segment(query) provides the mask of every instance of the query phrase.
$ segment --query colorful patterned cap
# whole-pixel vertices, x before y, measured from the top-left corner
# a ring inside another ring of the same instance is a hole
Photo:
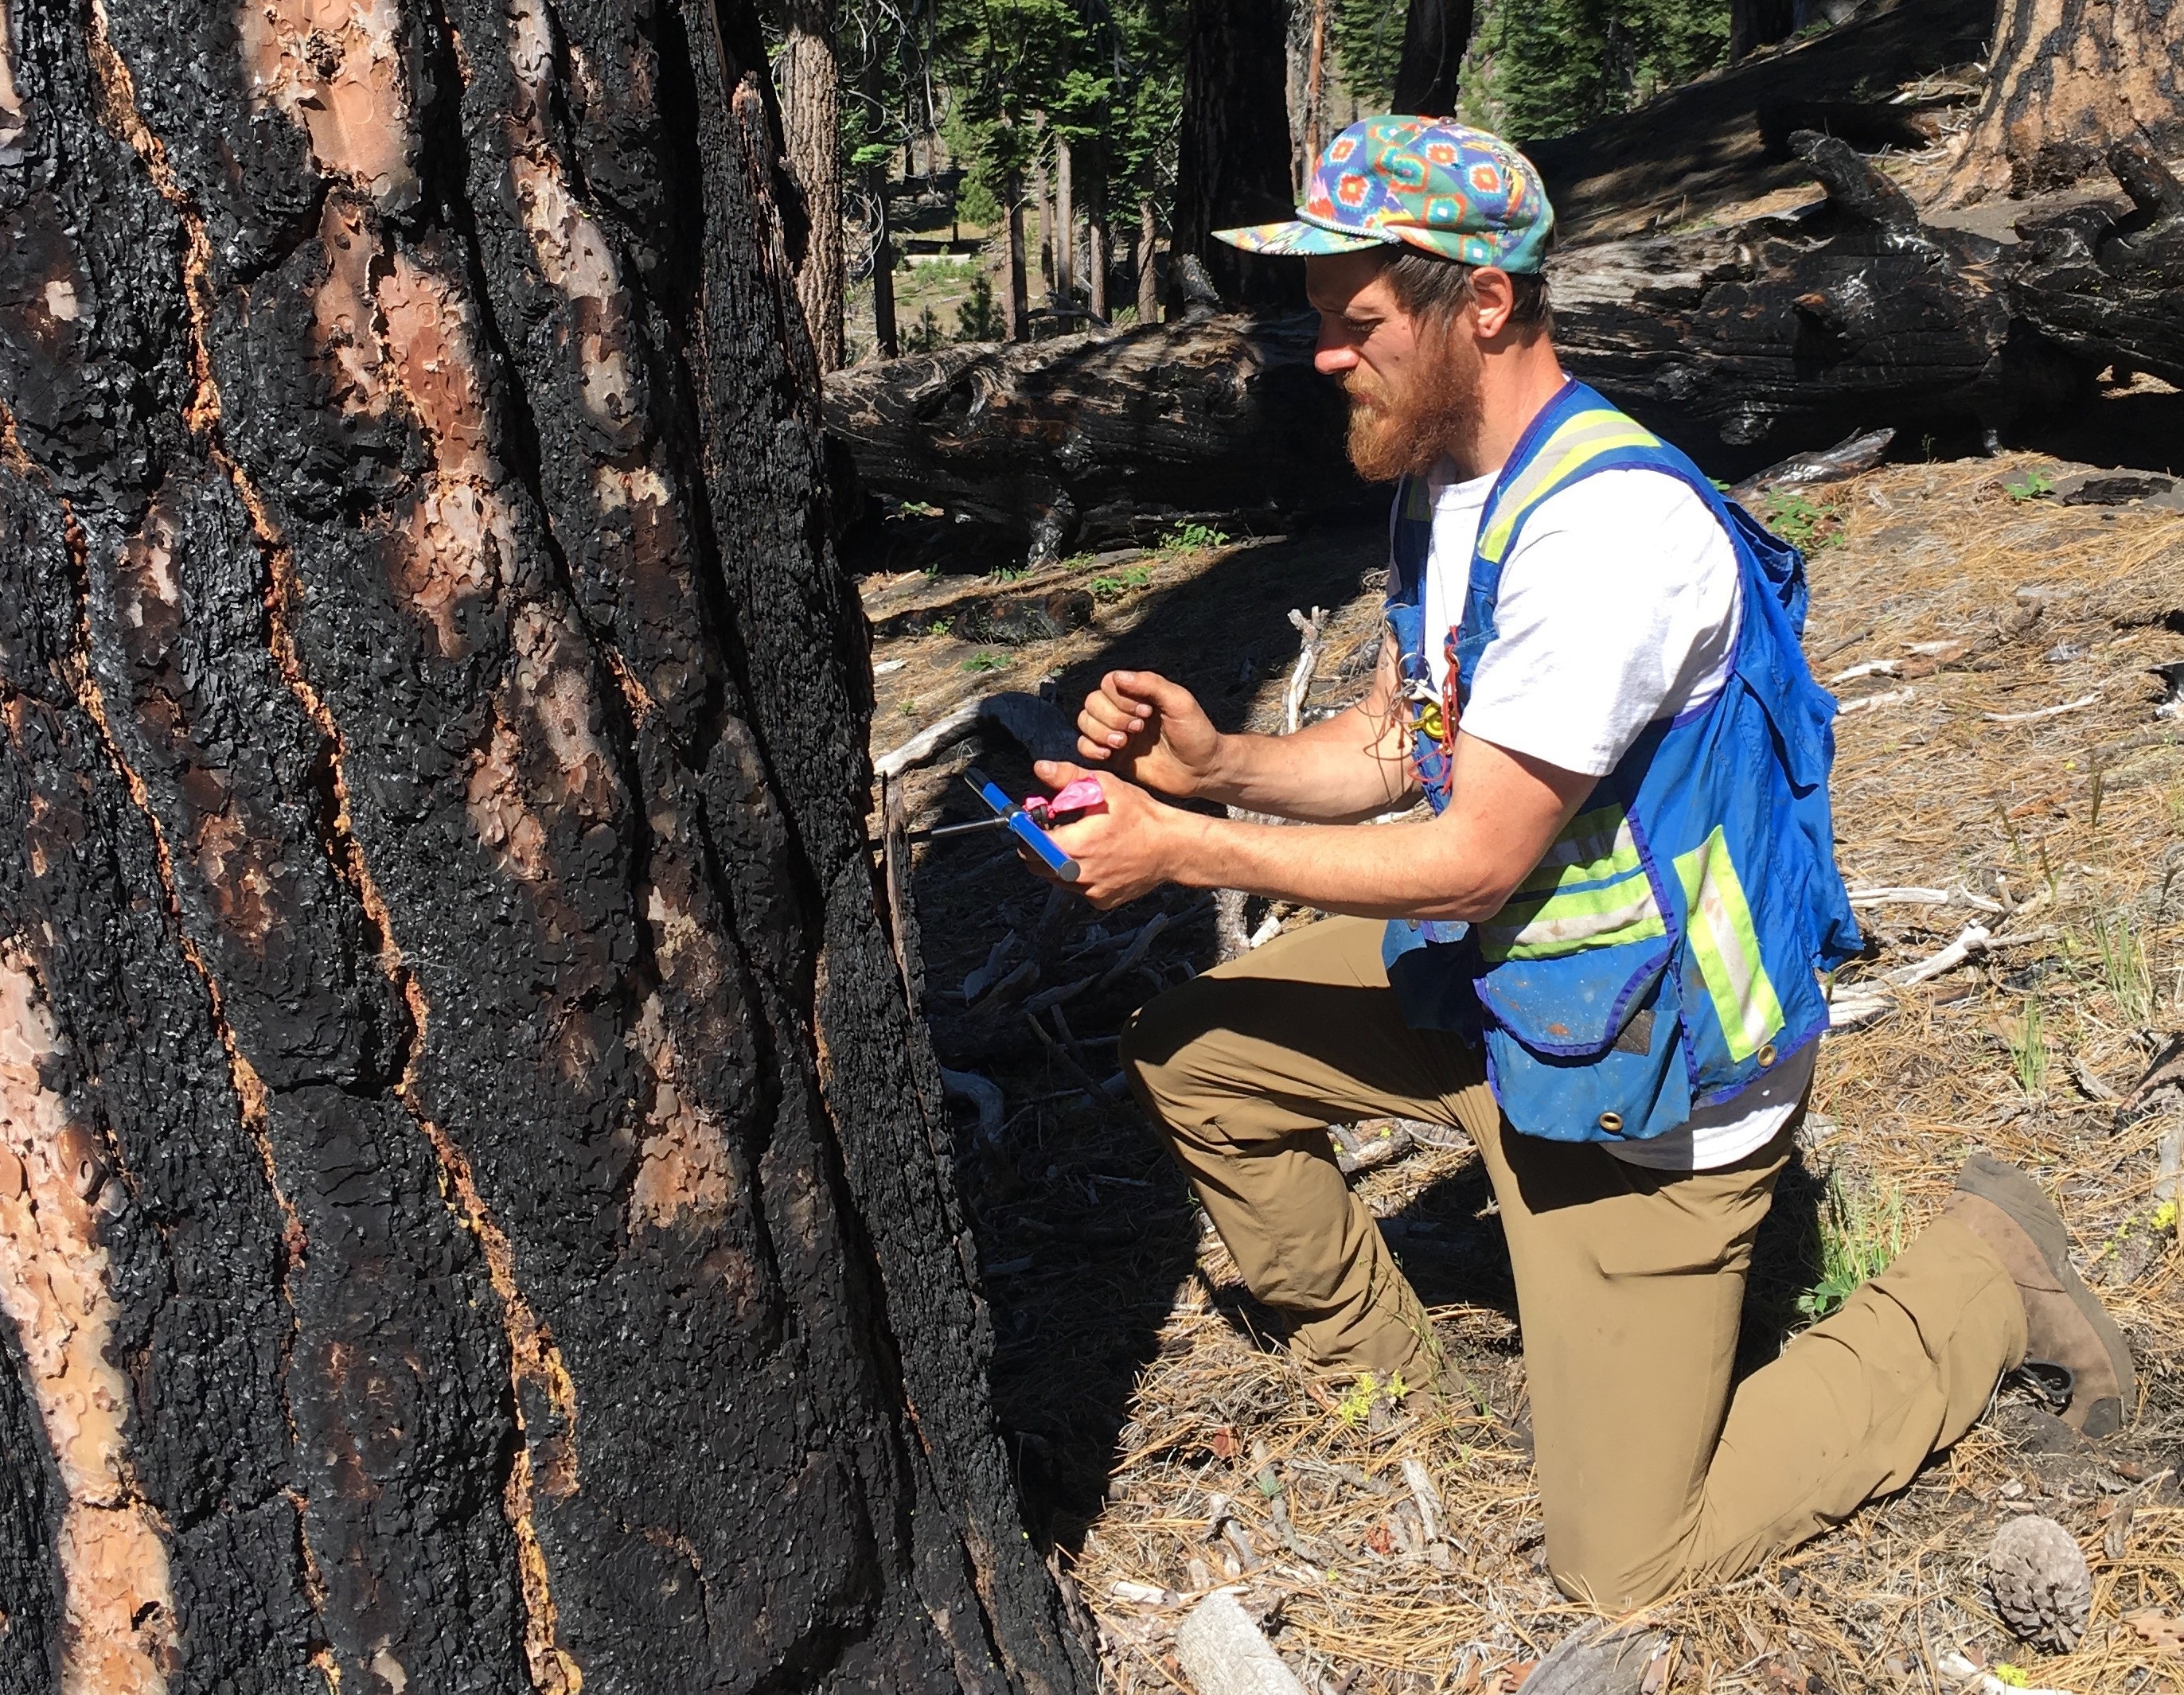
[[[1317,160],[1297,220],[1217,231],[1216,237],[1247,251],[1273,255],[1326,255],[1402,242],[1463,263],[1524,274],[1541,269],[1554,216],[1538,172],[1519,152],[1490,133],[1454,123],[1417,116],[1388,115],[1365,119],[1341,131]]]

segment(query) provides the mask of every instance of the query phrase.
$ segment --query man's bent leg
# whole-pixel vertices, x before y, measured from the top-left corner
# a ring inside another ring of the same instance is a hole
[[[1452,1123],[1451,1098],[1480,1074],[1477,1058],[1455,1036],[1411,1031],[1402,1022],[1380,961],[1381,923],[1333,918],[1289,933],[1164,995],[1138,1014],[1123,1034],[1120,1057],[1139,1099],[1161,1128],[1252,1292],[1292,1320],[1294,1345],[1306,1361],[1331,1370],[1401,1374],[1416,1387],[1434,1383],[1441,1367],[1422,1307],[1396,1264],[1369,1210],[1351,1193],[1335,1163],[1326,1125],[1386,1113]]]
[[[1789,1132],[1736,1164],[1696,1174],[1659,1172],[1620,1162],[1596,1144],[1558,1142],[1525,1136],[1510,1127],[1483,1085],[1462,1103],[1462,1120],[1481,1148],[1496,1192],[1514,1273],[1549,1566],[1564,1592],[1610,1610],[1624,1610],[1674,1587],[1701,1526],[1711,1464],[1729,1398],[1751,1249],[1790,1146]]]
[[[1641,1605],[1687,1583],[1725,1581],[1848,1517],[1864,1502],[1903,1486],[1930,1454],[1963,1436],[2025,1348],[2024,1305],[2005,1266],[1977,1236],[1952,1218],[1938,1219],[1890,1268],[1729,1394],[1752,1245],[1790,1148],[1794,1125],[1748,1159],[1711,1171],[1669,1175],[1624,1165],[1597,1148],[1537,1141],[1515,1133],[1483,1098],[1464,1103],[1463,1120],[1487,1155],[1515,1270],[1550,1565],[1564,1591],[1613,1611]]]
[[[1905,1486],[1928,1457],[1961,1437],[1984,1409],[2000,1375],[2024,1359],[2026,1326],[2024,1302],[2005,1265],[1986,1243],[1955,1218],[1937,1218],[1892,1264],[1738,1387],[1708,1481],[1701,1525],[1687,1554],[1692,1576],[1723,1581],[1847,1519],[1864,1502]]]

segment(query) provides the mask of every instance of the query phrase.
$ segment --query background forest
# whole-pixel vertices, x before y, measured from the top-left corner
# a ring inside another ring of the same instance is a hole
[[[847,0],[832,19],[835,154],[845,216],[840,289],[847,305],[838,342],[822,333],[822,360],[830,365],[958,341],[993,341],[1150,316],[1164,286],[1164,257],[1175,208],[1188,18],[1184,0]],[[1485,0],[1446,9],[1467,31],[1456,114],[1522,142],[1556,137],[1728,63],[1735,31],[1730,0]],[[1362,114],[1391,108],[1406,29],[1405,8],[1384,0],[1282,0],[1293,171],[1299,178],[1327,136]],[[811,80],[827,77],[823,47],[829,19],[817,9],[777,5],[766,18],[774,67],[788,107],[825,105]],[[1745,31],[1788,37],[1830,28],[1830,9],[1802,4]],[[800,178],[816,176],[816,136],[800,162]],[[1066,218],[1073,240],[1058,252],[1053,233]]]

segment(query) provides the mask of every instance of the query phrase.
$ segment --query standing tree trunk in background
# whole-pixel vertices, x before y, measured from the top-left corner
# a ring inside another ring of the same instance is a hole
[[[1085,269],[1089,308],[1095,320],[1104,323],[1109,318],[1108,278],[1111,258],[1111,242],[1107,216],[1107,153],[1104,141],[1095,140],[1085,142],[1079,162],[1085,213]]]
[[[1731,0],[1729,56],[1732,63],[1743,58],[1757,48],[1787,40],[1796,29],[1795,0]]]
[[[1136,254],[1136,308],[1139,324],[1149,325],[1157,321],[1159,300],[1156,245],[1157,233],[1155,206],[1149,197],[1139,201],[1139,225]]]
[[[1039,245],[1039,270],[1042,293],[1050,299],[1054,286],[1053,216],[1049,175],[1043,153],[1034,153],[1031,204],[1037,218]]]
[[[2101,166],[2111,142],[2137,141],[2165,153],[2184,147],[2184,24],[2172,0],[2001,0],[1986,97],[1942,193],[1945,203],[1967,205],[1996,194],[2021,197],[2069,186]]]
[[[1395,112],[1446,118],[1456,114],[1460,73],[1474,25],[1474,0],[1408,0],[1403,41],[1392,97]]]
[[[1287,115],[1284,4],[1282,0],[1190,0],[1177,186],[1171,225],[1171,258],[1199,257],[1222,298],[1239,304],[1292,307],[1303,305],[1302,266],[1293,261],[1247,254],[1212,239],[1214,230],[1292,216],[1291,131]],[[1178,286],[1172,263],[1170,293]]]
[[[1050,242],[1053,262],[1052,289],[1062,309],[1067,311],[1074,308],[1075,215],[1071,146],[1066,136],[1056,136],[1055,200],[1054,230]]]
[[[866,843],[868,675],[861,617],[827,533],[815,368],[787,270],[777,120],[748,4],[380,6],[325,34],[303,0],[199,13],[147,0],[15,0],[0,92],[0,1689],[634,1695],[692,1689],[1089,1691],[1093,1679],[1020,1521],[987,1394],[990,1336],[953,1186],[940,1079],[883,924]]]
[[[1030,333],[1026,247],[1021,181],[1011,176],[1006,196],[1007,286],[1005,310],[1007,336],[1012,342],[1028,341]]]
[[[809,226],[795,275],[796,289],[822,373],[838,369],[844,362],[845,263],[842,196],[838,71],[833,0],[788,0],[784,43],[777,62],[788,169],[801,193]]]
[[[1306,180],[1326,141],[1324,131],[1325,64],[1329,0],[1312,0],[1304,99],[1302,167],[1299,180]]]
[[[872,263],[872,285],[875,344],[883,358],[894,358],[900,353],[893,276],[896,258],[893,241],[890,205],[890,161],[883,158],[872,166],[869,181],[877,211],[877,232]]]

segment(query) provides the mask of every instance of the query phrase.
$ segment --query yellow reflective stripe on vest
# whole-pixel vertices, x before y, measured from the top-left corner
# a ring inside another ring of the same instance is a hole
[[[1516,894],[1519,897],[1624,876],[1641,868],[1641,861],[1624,805],[1614,803],[1574,817],[1550,847],[1533,872],[1518,886]]]
[[[1538,902],[1511,901],[1495,920],[1478,926],[1480,953],[1488,962],[1553,957],[1664,936],[1666,925],[1642,868],[1636,875],[1602,886],[1554,893]]]
[[[1557,428],[1539,446],[1514,482],[1495,503],[1491,520],[1478,543],[1478,553],[1491,561],[1500,561],[1519,521],[1530,508],[1594,458],[1624,447],[1659,446],[1658,438],[1620,414],[1596,408],[1577,415]]]
[[[1777,996],[1766,972],[1747,901],[1726,848],[1724,830],[1718,825],[1700,847],[1676,858],[1674,863],[1686,900],[1689,940],[1732,1058],[1740,1063],[1752,1057],[1786,1021]]]

